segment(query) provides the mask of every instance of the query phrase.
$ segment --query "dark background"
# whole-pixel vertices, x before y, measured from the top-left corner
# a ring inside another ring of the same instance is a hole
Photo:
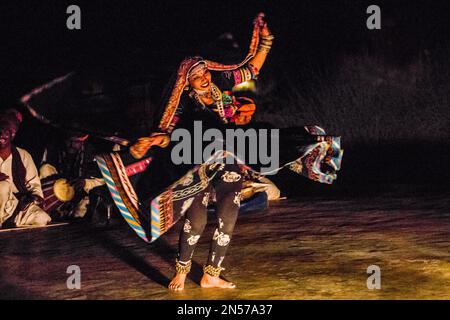
[[[95,77],[99,74],[113,83],[106,92],[144,84],[148,90],[148,104],[154,109],[170,75],[184,56],[200,54],[208,58],[238,62],[245,55],[251,33],[251,22],[258,12],[265,12],[270,29],[277,38],[260,78],[261,88],[258,112],[266,120],[281,115],[294,120],[299,125],[313,122],[341,135],[346,149],[343,172],[344,180],[363,183],[368,177],[377,182],[402,183],[419,182],[445,184],[449,177],[442,163],[449,159],[448,148],[443,146],[450,136],[448,127],[449,75],[448,69],[450,6],[448,1],[318,1],[299,1],[21,1],[1,1],[0,8],[1,59],[0,66],[0,99],[2,108],[16,107],[24,111],[18,102],[19,98],[33,88],[73,70],[85,70]],[[17,141],[39,157],[39,146],[45,144],[44,128],[29,118],[28,114]],[[152,112],[127,105],[124,99],[122,124],[147,129],[146,123],[152,123]],[[366,7],[374,3],[381,7],[382,30],[366,29]],[[67,30],[66,25],[66,9],[72,3],[81,7],[81,30]],[[217,40],[223,33],[232,33],[239,48],[232,50]],[[417,69],[421,70],[417,80],[411,81],[410,71]],[[376,121],[381,121],[375,133],[369,127]],[[403,117],[414,110],[414,119],[406,121]],[[273,121],[280,126],[290,126],[289,122]],[[353,100],[342,100],[342,96],[353,95]],[[308,117],[316,111],[325,116]],[[374,73],[378,79],[367,81]],[[336,114],[345,108],[349,109],[343,114]]]
[[[335,65],[339,56],[346,52],[372,52],[388,56],[392,63],[405,64],[423,49],[433,50],[449,42],[449,1],[361,1],[357,0],[321,1],[299,1],[68,1],[4,1],[0,4],[1,63],[0,75],[2,104],[11,103],[32,86],[78,68],[106,66],[119,72],[133,74],[154,74],[175,67],[184,56],[200,53],[205,46],[225,32],[232,32],[245,55],[250,34],[252,18],[259,12],[265,12],[271,29],[276,36],[276,42],[266,67],[269,71],[285,72],[301,78],[300,72],[305,64]],[[382,10],[382,30],[369,31],[366,27],[366,7],[371,4],[378,4]],[[79,4],[82,14],[82,30],[68,30],[66,26],[66,7],[71,4]]]

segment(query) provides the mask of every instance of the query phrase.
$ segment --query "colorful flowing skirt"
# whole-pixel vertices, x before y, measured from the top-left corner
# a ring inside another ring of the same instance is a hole
[[[224,170],[224,166],[221,160],[232,155],[224,152],[200,165],[195,166],[179,179],[165,188],[155,197],[148,199],[139,199],[136,182],[133,176],[140,175],[147,170],[159,170],[159,168],[151,168],[152,157],[136,160],[117,152],[99,155],[96,158],[100,170],[115,204],[125,220],[141,239],[150,243],[157,239],[174,225],[185,213],[192,202],[193,197],[208,188],[213,178]],[[341,148],[340,137],[327,135],[323,129],[317,126],[305,126],[304,129],[308,137],[308,142],[295,146],[298,154],[293,161],[289,161],[269,174],[277,172],[283,168],[287,168],[314,181],[322,183],[331,184],[337,179],[337,171],[340,170],[343,153]],[[248,177],[254,177],[262,175],[261,173],[243,165]]]

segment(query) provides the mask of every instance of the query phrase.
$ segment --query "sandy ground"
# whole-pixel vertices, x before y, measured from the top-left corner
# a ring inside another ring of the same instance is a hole
[[[268,211],[240,216],[229,253],[224,263],[224,276],[238,285],[235,290],[203,289],[198,285],[214,225],[212,216],[194,256],[194,266],[183,293],[174,293],[165,288],[174,272],[173,263],[176,252],[179,224],[153,244],[147,245],[135,235],[128,226],[121,223],[108,227],[92,227],[84,222],[53,228],[0,233],[0,298],[5,299],[450,299],[450,196],[444,195],[404,197],[386,196],[333,200],[328,199],[288,200],[273,203]],[[370,264],[381,267],[381,290],[367,289],[367,268]],[[81,269],[81,289],[68,290],[66,268],[71,265],[78,265]]]

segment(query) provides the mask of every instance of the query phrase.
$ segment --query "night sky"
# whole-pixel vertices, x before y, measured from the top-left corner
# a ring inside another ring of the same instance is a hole
[[[0,75],[2,103],[12,104],[24,93],[33,87],[72,70],[103,67],[121,74],[147,74],[166,75],[168,70],[172,70],[184,56],[200,54],[207,44],[226,32],[231,32],[242,49],[242,58],[245,54],[251,31],[251,21],[260,10],[266,13],[269,26],[277,38],[266,68],[276,76],[282,73],[291,75],[294,80],[304,65],[311,64],[334,66],[339,55],[347,52],[356,53],[368,52],[387,56],[394,63],[403,63],[424,49],[445,46],[449,38],[449,5],[444,1],[319,1],[305,0],[301,1],[204,1],[2,1],[0,8],[1,56]],[[382,12],[382,30],[369,31],[366,27],[366,7],[371,4],[380,5]],[[81,7],[82,30],[71,30],[66,29],[66,7],[74,3]]]

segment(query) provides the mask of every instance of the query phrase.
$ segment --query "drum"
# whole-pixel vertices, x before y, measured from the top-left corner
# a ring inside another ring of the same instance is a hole
[[[57,175],[55,175],[43,179],[41,181],[44,198],[44,210],[48,213],[59,209],[67,202],[73,200],[75,193],[75,189],[70,185],[68,180]]]

